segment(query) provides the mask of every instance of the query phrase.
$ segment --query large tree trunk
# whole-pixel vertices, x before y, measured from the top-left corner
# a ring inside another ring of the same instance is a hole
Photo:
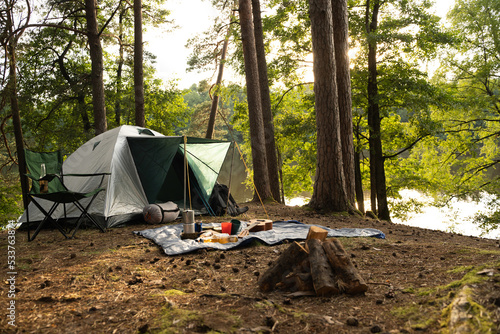
[[[215,86],[215,91],[214,96],[212,100],[211,110],[205,138],[212,139],[215,128],[215,123],[216,115],[218,107],[220,86],[222,82],[223,73],[226,57],[227,50],[229,41],[230,33],[229,28],[224,41],[222,50],[221,55],[218,74]]]
[[[94,115],[94,127],[96,135],[103,133],[107,130],[107,126],[105,102],[103,72],[103,55],[97,23],[96,4],[95,0],[85,0],[88,41],[90,49],[90,55],[92,66],[91,75],[92,91],[92,95]]]
[[[254,182],[257,193],[254,196],[254,200],[271,198],[272,195],[269,184],[269,179],[267,171],[267,162],[263,121],[259,83],[258,69],[254,33],[250,0],[239,0],[239,11],[242,39],[243,51],[246,79],[250,129],[250,136],[252,152],[252,159],[254,174]]]
[[[368,117],[369,135],[371,191],[372,211],[376,212],[379,218],[386,220],[390,220],[387,200],[384,161],[382,151],[382,147],[380,127],[381,123],[378,96],[377,64],[376,60],[377,52],[377,46],[376,39],[369,36],[376,31],[378,23],[378,14],[380,6],[379,0],[375,0],[371,17],[369,17],[369,2],[367,3],[366,14],[366,25],[368,40],[368,68],[369,74],[367,90],[368,96]]]
[[[261,97],[261,102],[264,125],[265,142],[267,161],[267,166],[271,191],[275,201],[281,202],[277,154],[275,142],[274,128],[269,86],[269,82],[267,72],[267,64],[265,56],[265,50],[261,15],[260,2],[259,0],[252,0],[252,7],[255,39],[259,77],[259,82]]]
[[[22,129],[19,105],[18,106],[17,87],[16,60],[15,52],[16,52],[16,37],[13,33],[12,9],[7,2],[6,5],[6,26],[10,34],[10,37],[7,43],[7,53],[9,69],[8,92],[8,99],[9,97],[13,123],[16,146],[16,149],[23,201],[24,208],[26,209],[29,203],[29,199],[27,195],[29,188],[28,178],[24,175],[27,171],[24,153],[24,141]]]
[[[309,0],[314,64],[313,67],[315,80],[314,85],[317,134],[317,166],[313,194],[309,205],[314,209],[328,212],[335,211],[346,211],[350,209],[345,186],[340,135],[340,125],[338,103],[336,73],[336,66],[334,56],[334,47],[331,0]]]
[[[336,69],[337,87],[339,103],[340,129],[343,165],[347,198],[353,206],[355,202],[355,178],[354,155],[353,129],[352,118],[351,82],[350,73],[348,30],[348,23],[347,0],[332,0],[332,18],[334,34],[334,42]]]
[[[142,0],[134,0],[134,80],[135,102],[135,125],[145,127],[144,93],[143,72],[143,47],[142,24]]]

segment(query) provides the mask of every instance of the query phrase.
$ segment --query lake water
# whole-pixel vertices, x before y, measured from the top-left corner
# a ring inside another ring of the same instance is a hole
[[[475,213],[481,212],[486,213],[490,211],[486,203],[486,199],[478,203],[468,201],[458,200],[452,201],[449,207],[443,208],[439,208],[432,206],[425,206],[420,214],[412,214],[408,220],[403,221],[399,219],[392,218],[393,223],[401,224],[423,228],[455,233],[492,239],[500,239],[500,228],[485,234],[477,225],[471,223],[472,217]],[[409,199],[413,198],[421,201],[430,202],[430,198],[423,197],[419,192],[412,190],[402,190],[400,193],[404,199]],[[304,205],[309,201],[309,198],[301,197],[297,197],[292,199],[287,199],[286,204],[291,206]],[[369,200],[364,206],[369,208]]]

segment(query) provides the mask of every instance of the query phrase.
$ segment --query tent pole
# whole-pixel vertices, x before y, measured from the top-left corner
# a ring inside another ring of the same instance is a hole
[[[233,167],[234,159],[235,149],[235,145],[233,142],[233,147],[232,154],[229,177],[228,192],[228,199],[226,204],[226,208],[227,207],[231,193],[231,185],[232,177]]]
[[[186,187],[187,179],[186,175],[187,167],[187,163],[186,148],[187,138],[188,137],[184,136],[184,206],[183,208],[185,212],[186,210]]]

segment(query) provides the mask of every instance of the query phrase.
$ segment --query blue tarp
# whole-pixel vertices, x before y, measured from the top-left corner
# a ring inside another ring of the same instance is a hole
[[[182,224],[168,225],[157,228],[133,232],[136,234],[151,240],[163,248],[164,252],[168,255],[176,255],[191,252],[200,249],[209,248],[223,250],[227,250],[247,244],[255,240],[257,240],[269,245],[275,245],[287,240],[305,240],[311,225],[304,224],[297,221],[274,221],[272,230],[256,232],[249,233],[249,235],[239,239],[238,242],[222,244],[218,243],[203,243],[190,239],[181,239],[181,235],[183,228]],[[332,229],[322,226],[318,226],[328,231],[328,237],[374,237],[384,239],[386,235],[379,230],[370,228],[348,228]],[[247,222],[241,221],[241,229],[246,227]]]

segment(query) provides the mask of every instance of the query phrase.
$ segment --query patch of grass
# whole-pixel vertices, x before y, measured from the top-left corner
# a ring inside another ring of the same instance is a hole
[[[500,256],[500,251],[498,250],[493,250],[481,249],[469,247],[465,248],[463,248],[456,251],[456,253],[468,254],[472,254],[491,255],[496,255]]]
[[[478,267],[473,268],[469,271],[459,280],[452,282],[444,287],[446,289],[460,288],[466,285],[474,284],[482,282],[488,279],[489,278],[485,276],[481,276],[477,275],[477,272],[489,266],[487,265],[483,265]]]
[[[431,326],[438,321],[439,315],[439,311],[434,307],[428,305],[422,304],[413,304],[408,306],[395,308],[391,312],[394,316],[407,321],[412,329],[417,330],[424,330]]]
[[[159,331],[155,331],[155,333],[167,334],[175,334],[183,332],[191,332],[214,333],[234,333],[241,325],[241,320],[239,315],[233,315],[220,311],[202,312],[177,308],[167,308],[169,307],[163,309],[161,318],[158,321],[157,325],[160,329]]]
[[[447,273],[458,273],[467,272],[473,269],[475,267],[472,265],[468,266],[460,266],[447,271]]]
[[[164,293],[165,296],[170,296],[185,295],[186,293],[182,291],[175,289],[169,289],[171,290],[166,290]]]
[[[409,287],[402,290],[403,293],[415,294],[416,292],[416,291],[413,287]]]
[[[495,255],[500,256],[500,251],[494,250],[489,250],[481,249],[477,251],[478,254],[489,255]]]

